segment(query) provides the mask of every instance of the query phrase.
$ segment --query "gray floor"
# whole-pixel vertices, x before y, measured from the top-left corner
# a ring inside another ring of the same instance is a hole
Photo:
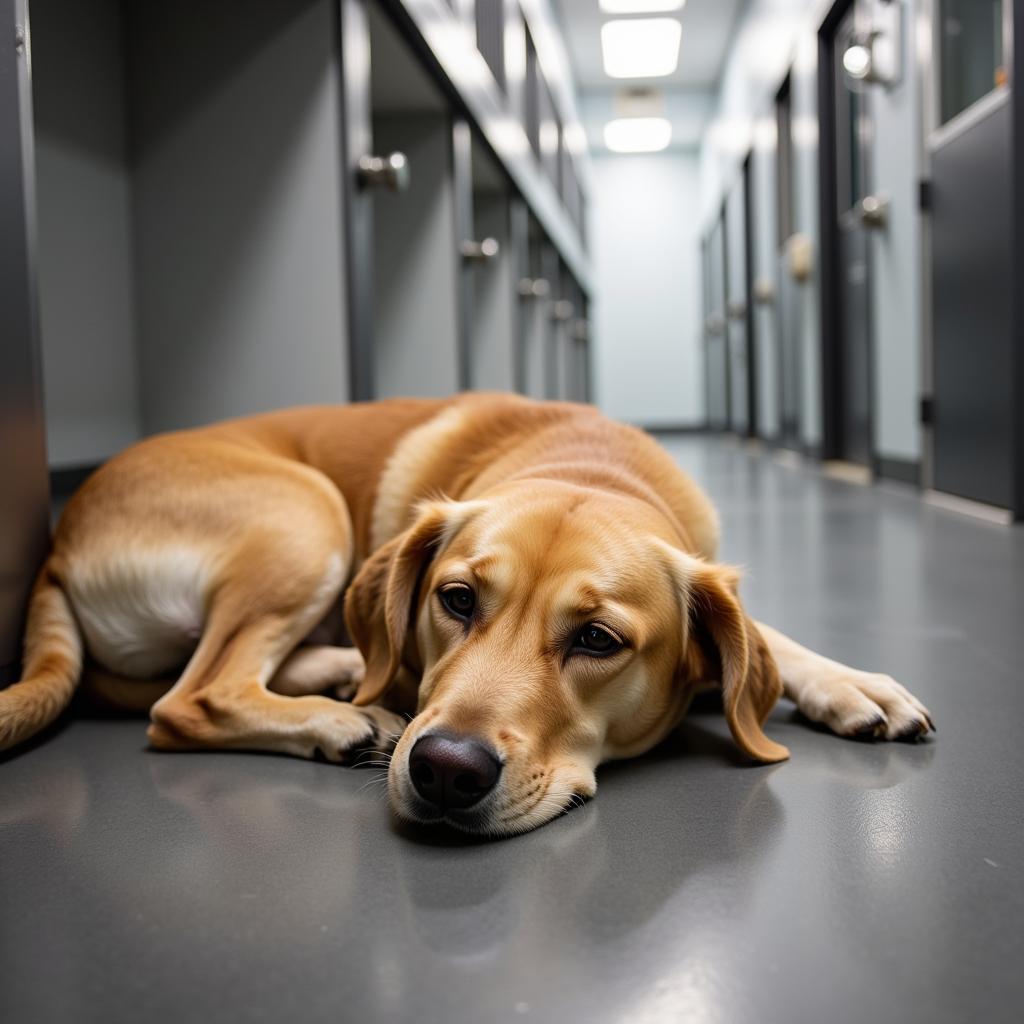
[[[241,755],[161,755],[147,751],[141,722],[74,721],[41,745],[0,765],[0,1019],[7,1021],[267,1020],[340,1021],[609,1021],[812,1022],[1017,1020],[1024,991],[1024,784],[1022,655],[1024,651],[1024,534],[927,507],[909,489],[856,487],[715,441],[682,438],[669,446],[711,492],[723,513],[725,558],[748,566],[745,590],[749,610],[831,656],[894,674],[929,704],[940,730],[936,739],[916,746],[841,741],[797,721],[790,705],[779,705],[768,732],[792,748],[792,762],[768,768],[741,767],[716,709],[699,708],[669,745],[647,759],[602,770],[596,801],[527,836],[487,844],[395,831],[374,774],[272,757]]]

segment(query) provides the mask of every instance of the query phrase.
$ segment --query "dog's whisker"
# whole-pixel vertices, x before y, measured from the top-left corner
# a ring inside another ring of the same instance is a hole
[[[366,781],[357,791],[357,793],[362,793],[369,790],[380,791],[387,793],[387,775],[380,775]]]
[[[386,760],[384,761],[390,762],[393,756],[389,751],[384,751],[371,748],[364,748],[365,753],[375,755]]]

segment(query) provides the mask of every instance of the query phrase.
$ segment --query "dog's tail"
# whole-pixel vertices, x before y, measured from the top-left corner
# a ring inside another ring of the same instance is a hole
[[[22,680],[0,691],[0,750],[11,748],[23,742],[53,722],[69,704],[81,675],[83,656],[82,637],[67,598],[49,563],[40,572],[30,599],[25,639],[24,674]]]

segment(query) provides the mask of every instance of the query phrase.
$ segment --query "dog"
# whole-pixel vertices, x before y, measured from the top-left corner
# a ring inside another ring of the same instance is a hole
[[[470,393],[447,400],[404,399],[269,413],[145,439],[107,462],[71,497],[28,603],[23,679],[0,694],[0,749],[21,743],[59,717],[83,677],[92,695],[114,706],[150,710],[149,741],[159,751],[244,748],[349,764],[368,748],[389,751],[389,799],[399,818],[419,823],[442,821],[467,832],[504,836],[533,829],[595,793],[598,764],[648,752],[678,724],[697,691],[720,687],[725,718],[737,746],[756,763],[784,761],[789,750],[765,735],[764,721],[783,692],[810,719],[845,737],[915,740],[934,728],[928,709],[891,677],[842,666],[747,618],[738,595],[738,571],[715,562],[720,528],[711,501],[651,437],[580,404],[533,401],[513,395]]]

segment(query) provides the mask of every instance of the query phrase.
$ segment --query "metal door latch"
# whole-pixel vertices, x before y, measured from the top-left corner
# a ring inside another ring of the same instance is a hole
[[[518,294],[523,298],[544,298],[548,296],[550,292],[550,284],[545,278],[522,278],[519,282],[517,288]]]
[[[874,195],[864,196],[858,205],[858,215],[863,226],[870,229],[883,229],[888,226],[890,201],[886,198]]]
[[[564,299],[560,299],[553,304],[551,311],[551,320],[558,322],[565,322],[571,319],[575,312],[573,304],[569,301]]]
[[[471,240],[463,240],[460,244],[460,253],[463,258],[468,261],[485,263],[495,258],[500,250],[499,242],[492,236],[479,241]]]
[[[402,152],[394,152],[386,156],[364,155],[359,158],[357,172],[359,184],[363,187],[383,187],[395,192],[403,192],[408,189],[410,181],[410,171],[407,157]]]

